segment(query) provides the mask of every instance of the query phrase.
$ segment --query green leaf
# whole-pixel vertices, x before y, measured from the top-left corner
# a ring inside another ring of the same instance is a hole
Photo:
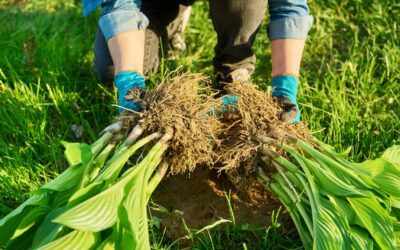
[[[73,207],[78,204],[100,193],[106,189],[107,185],[106,186],[106,181],[103,181],[99,182],[94,182],[77,191],[70,197],[68,202],[67,205],[69,208]]]
[[[66,211],[54,220],[54,222],[62,224],[74,229],[80,229],[78,230],[97,232],[103,230],[112,226],[117,221],[118,208],[124,196],[124,186],[126,185],[126,181],[120,181],[106,190]]]
[[[43,219],[50,210],[50,207],[46,206],[40,205],[29,210],[29,211],[23,218],[19,224],[13,236],[12,235],[12,239],[16,238],[24,233],[32,227]]]
[[[116,248],[115,243],[112,238],[111,235],[108,237],[103,241],[102,241],[100,245],[96,247],[96,250],[115,250]]]
[[[383,159],[393,164],[399,168],[400,170],[400,145],[395,145],[391,147],[385,150],[385,151],[381,157]]]
[[[77,249],[81,250],[90,249],[95,245],[98,240],[98,236],[97,233],[81,231],[79,230],[75,230],[70,233],[38,249],[39,250],[73,250]]]
[[[369,197],[370,195],[369,193],[358,188],[343,181],[331,172],[322,168],[316,163],[308,159],[304,159],[305,163],[306,163],[308,168],[314,176],[316,180],[317,184],[321,191],[321,193],[325,193],[331,195],[343,196],[362,197]]]
[[[50,182],[46,184],[38,190],[34,192],[34,194],[38,194],[45,193],[49,190],[58,191],[58,192],[63,191],[77,187],[81,182],[85,168],[85,166],[81,164],[78,164],[68,168],[61,174],[53,180]]]
[[[395,239],[394,235],[393,226],[388,211],[383,208],[375,197],[368,198],[349,198],[347,199],[354,210],[358,217],[362,222],[365,227],[378,245],[383,249],[395,249]]]
[[[127,194],[122,206],[125,208],[127,218],[129,222],[129,227],[125,228],[134,236],[135,241],[137,244],[137,248],[142,250],[146,249],[150,250],[148,223],[147,212],[147,186],[151,176],[157,166],[161,162],[161,158],[167,147],[161,140],[155,144],[138,166],[138,175],[130,181],[129,185],[126,186]]]
[[[317,249],[332,250],[336,249],[340,250],[349,249],[350,240],[347,229],[348,225],[344,218],[337,210],[334,205],[327,200],[323,198],[320,201],[320,206],[318,207],[317,220],[316,218],[317,223],[314,234],[314,244],[313,249]]]
[[[43,194],[39,195],[35,195],[30,198],[10,213],[0,220],[0,247],[5,245],[9,240],[12,236],[20,223],[23,219],[29,212],[29,210],[33,209],[34,207],[47,205],[49,199],[47,194]]]
[[[396,197],[400,197],[400,171],[396,167],[396,166],[389,162],[383,159],[379,158],[374,160],[368,160],[358,164],[354,164],[364,171],[368,172],[369,176],[374,183],[381,189],[388,194]]]
[[[346,199],[342,197],[339,197],[329,196],[330,201],[336,206],[338,211],[340,211],[341,214],[346,217],[347,220],[350,225],[358,225],[362,227],[363,227],[363,224],[362,223],[356,215],[353,209]]]
[[[47,214],[47,215],[41,224],[37,229],[34,235],[32,246],[32,248],[38,248],[43,246],[51,242],[65,233],[66,227],[58,223],[54,223],[52,220],[59,216],[61,214],[66,211],[66,207],[63,207],[58,209],[54,210]]]
[[[28,230],[21,234],[17,237],[11,240],[7,243],[7,247],[4,249],[10,250],[29,249],[32,243],[33,234],[37,227],[37,225],[31,226]]]
[[[64,141],[61,143],[65,146],[65,150],[64,154],[70,166],[73,166],[81,163],[85,164],[89,163],[93,156],[91,148],[89,145],[82,143],[69,143]]]
[[[352,248],[352,249],[357,250],[373,250],[374,246],[374,242],[373,240],[365,229],[362,228],[357,226],[352,226],[350,232],[351,232]]]

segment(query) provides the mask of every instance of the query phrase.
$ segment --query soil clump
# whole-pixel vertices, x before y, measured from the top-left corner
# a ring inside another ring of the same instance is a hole
[[[230,200],[237,224],[249,224],[256,227],[268,227],[271,223],[271,212],[279,208],[280,203],[269,194],[255,180],[243,190],[238,190],[225,174],[219,174],[217,170],[204,167],[197,167],[190,175],[186,174],[181,174],[170,176],[161,182],[152,197],[153,201],[168,210],[168,212],[151,211],[154,215],[160,218],[162,227],[166,229],[166,234],[167,238],[174,240],[182,238],[188,234],[183,223],[184,220],[188,228],[198,230],[208,225],[221,218],[231,220],[229,213],[229,209],[227,199],[225,195],[231,190],[231,195]]]

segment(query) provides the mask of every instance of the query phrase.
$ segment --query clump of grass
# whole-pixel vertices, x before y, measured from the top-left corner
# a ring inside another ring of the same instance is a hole
[[[259,180],[266,188],[276,195],[289,212],[306,249],[396,249],[400,242],[400,221],[400,189],[398,185],[400,181],[400,146],[394,146],[386,150],[381,158],[356,164],[348,161],[330,147],[316,140],[313,146],[293,136],[286,136],[291,145],[271,138],[261,137],[260,140],[265,143],[263,147],[264,159],[268,166],[273,165],[277,172],[269,176],[265,174],[263,168],[258,168]],[[270,149],[275,147],[283,150],[288,153],[291,157],[285,158]]]
[[[186,75],[160,85],[143,99],[151,102],[143,113],[134,113],[121,118],[115,123],[106,128],[100,138],[91,145],[76,143],[64,143],[66,148],[65,155],[70,166],[67,170],[55,179],[34,192],[33,196],[0,221],[0,246],[10,249],[62,249],[66,246],[76,249],[88,249],[94,247],[101,249],[112,247],[119,249],[150,249],[149,234],[147,218],[147,204],[151,195],[167,171],[168,165],[172,165],[170,172],[189,171],[196,162],[210,162],[214,157],[208,158],[212,152],[212,144],[218,142],[214,134],[218,129],[219,121],[212,115],[206,113],[218,104],[212,97],[202,93],[208,89],[198,83],[205,79],[199,75]],[[130,168],[124,168],[132,154],[134,158]],[[129,127],[130,131],[122,143],[124,132]],[[165,156],[168,148],[169,154]]]

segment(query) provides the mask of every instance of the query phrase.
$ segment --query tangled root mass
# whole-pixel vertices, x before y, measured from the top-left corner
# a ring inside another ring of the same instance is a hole
[[[208,79],[200,74],[185,74],[163,82],[142,98],[146,105],[142,113],[130,112],[119,118],[130,128],[139,123],[145,128],[146,134],[162,131],[172,128],[174,132],[166,158],[170,166],[170,173],[175,174],[193,170],[197,166],[218,167],[219,171],[224,171],[230,176],[234,183],[239,184],[241,180],[249,178],[254,173],[258,150],[261,144],[256,138],[260,136],[267,136],[284,142],[287,133],[306,140],[311,137],[304,123],[284,124],[279,120],[280,108],[267,93],[256,89],[253,85],[232,84],[228,88],[228,92],[239,97],[237,105],[228,107],[221,104],[221,98],[215,98],[215,94],[207,85]]]

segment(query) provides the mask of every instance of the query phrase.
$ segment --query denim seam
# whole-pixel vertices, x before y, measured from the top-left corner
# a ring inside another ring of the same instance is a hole
[[[107,41],[113,36],[123,32],[135,30],[141,30],[145,29],[148,25],[148,19],[144,14],[139,11],[131,10],[119,10],[115,11],[109,12],[101,17],[99,21],[99,25]]]
[[[287,17],[276,20],[270,22],[268,26],[268,35],[270,40],[281,39],[296,39],[305,40],[313,22],[313,16],[310,15],[306,16]]]

